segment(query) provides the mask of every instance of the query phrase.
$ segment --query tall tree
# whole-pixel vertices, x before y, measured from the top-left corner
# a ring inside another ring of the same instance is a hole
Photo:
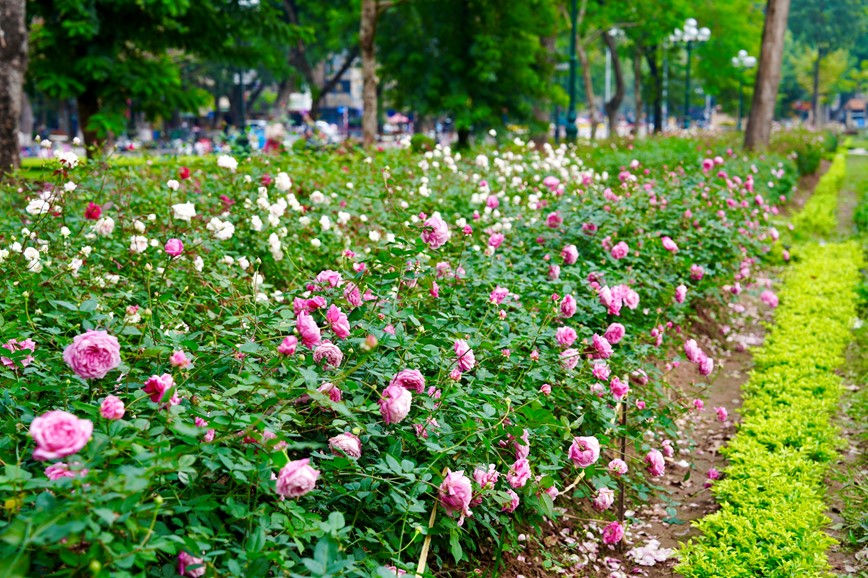
[[[612,34],[604,33],[602,36],[604,43],[611,56],[611,61],[615,79],[615,91],[609,101],[604,104],[608,119],[608,130],[609,138],[617,137],[617,114],[625,95],[625,87],[624,76],[620,59],[618,53],[616,39]]]
[[[22,104],[24,75],[27,63],[27,46],[28,38],[25,17],[25,0],[0,0],[0,175],[19,166],[19,122]]]
[[[849,48],[865,29],[868,18],[868,7],[863,0],[793,0],[790,27],[795,37],[816,51],[813,70],[812,105],[812,113],[815,127],[821,126],[823,120],[820,108],[820,72],[823,59],[836,49]]]
[[[540,98],[549,98],[554,89],[551,79],[552,67],[541,38],[551,33],[556,14],[553,0],[411,0],[386,13],[390,34],[379,38],[383,74],[390,80],[386,94],[396,105],[409,108],[423,114],[448,114],[454,121],[461,146],[468,142],[471,130],[533,120],[534,103]]]
[[[128,102],[135,102],[138,109],[153,117],[170,115],[174,110],[195,110],[204,100],[202,92],[187,90],[182,81],[179,66],[180,55],[200,55],[228,66],[247,67],[257,65],[277,70],[286,65],[282,47],[293,41],[296,30],[282,18],[281,8],[270,2],[254,2],[250,0],[198,0],[192,3],[173,0],[30,0],[32,44],[31,75],[38,90],[53,98],[66,99],[75,98],[85,139],[91,145],[108,133],[123,130]]]
[[[751,108],[745,133],[744,147],[750,150],[763,148],[768,145],[780,80],[785,36],[787,29],[787,19],[791,0],[768,0],[766,10],[761,49]]]

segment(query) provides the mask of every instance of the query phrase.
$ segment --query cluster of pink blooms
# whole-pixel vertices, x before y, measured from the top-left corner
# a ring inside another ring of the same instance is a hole
[[[713,359],[706,355],[694,339],[688,339],[684,345],[684,349],[686,356],[689,361],[698,365],[700,374],[704,376],[710,375],[714,369],[714,363]]]

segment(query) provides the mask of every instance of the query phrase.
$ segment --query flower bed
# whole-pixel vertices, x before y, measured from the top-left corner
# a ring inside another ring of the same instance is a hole
[[[260,576],[270,573],[388,576],[429,564],[440,567],[516,544],[515,516],[532,525],[555,515],[554,501],[561,491],[593,503],[607,522],[603,540],[616,543],[625,531],[610,511],[618,490],[643,500],[653,489],[648,479],[665,469],[677,416],[694,408],[693,400],[673,400],[647,358],[682,344],[700,379],[714,370],[714,360],[678,334],[693,300],[737,292],[777,234],[767,223],[792,187],[795,171],[789,159],[706,155],[675,140],[683,165],[654,164],[654,149],[635,150],[638,159],[611,175],[600,173],[565,148],[537,151],[520,144],[466,158],[441,149],[420,157],[401,150],[374,157],[293,157],[244,161],[223,157],[209,170],[167,166],[83,172],[72,156],[61,159],[53,185],[4,192],[16,215],[0,224],[0,337],[4,345],[0,492],[5,498],[0,557],[11,575],[63,572],[108,575]],[[630,460],[619,450],[622,437],[642,459]]]
[[[677,569],[686,577],[819,576],[828,574],[826,551],[834,542],[824,531],[830,521],[825,515],[825,475],[839,445],[838,430],[831,424],[841,392],[841,380],[834,372],[842,364],[858,302],[856,294],[863,262],[860,245],[850,242],[825,245],[799,244],[794,251],[795,264],[785,277],[774,326],[763,347],[755,353],[756,367],[743,391],[746,398],[741,429],[725,451],[730,463],[725,479],[715,484],[713,490],[722,510],[703,518],[697,525],[704,535],[682,548],[682,560]],[[835,208],[843,167],[840,155],[816,189],[820,192],[806,205],[804,217],[795,219],[803,228],[796,233],[828,235],[836,228]]]

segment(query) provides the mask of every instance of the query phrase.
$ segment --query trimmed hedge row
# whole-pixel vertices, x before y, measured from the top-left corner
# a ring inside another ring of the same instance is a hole
[[[782,305],[777,312],[775,325],[762,348],[755,353],[756,366],[743,390],[745,398],[741,430],[724,451],[730,463],[725,478],[713,487],[722,509],[695,524],[704,535],[683,546],[678,571],[688,578],[803,577],[828,575],[826,551],[835,541],[822,531],[829,521],[824,514],[824,476],[840,442],[831,420],[842,388],[834,370],[844,362],[843,352],[851,338],[850,328],[856,312],[855,290],[859,282],[863,255],[857,242],[825,245],[809,244],[799,246],[797,263],[787,274],[779,296]]]
[[[837,218],[837,197],[842,186],[846,170],[846,155],[842,153],[836,155],[828,171],[819,181],[812,196],[801,211],[793,217],[794,237],[798,240],[806,240],[813,236],[828,237],[834,233],[838,223]]]

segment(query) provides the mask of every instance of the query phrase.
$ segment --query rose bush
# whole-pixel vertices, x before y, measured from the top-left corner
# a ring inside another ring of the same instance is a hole
[[[366,156],[222,158],[188,171],[170,163],[136,171],[56,161],[53,183],[26,182],[4,191],[5,218],[0,225],[0,341],[35,344],[33,348],[7,347],[0,373],[3,395],[0,492],[5,497],[0,556],[13,575],[65,572],[110,576],[215,575],[395,575],[387,566],[414,572],[425,541],[430,540],[429,564],[440,567],[516,544],[516,519],[532,525],[557,515],[553,502],[561,492],[602,512],[610,509],[620,482],[639,500],[650,493],[648,475],[660,475],[677,416],[694,408],[693,399],[675,399],[651,359],[683,348],[682,323],[696,299],[725,299],[743,285],[777,234],[771,225],[797,174],[786,156],[740,157],[720,146],[672,139],[614,150],[529,147],[522,142],[467,158],[440,147],[421,155],[399,150]],[[54,445],[39,425],[59,411],[76,420]],[[697,381],[714,369],[712,358],[695,350]],[[624,528],[614,525],[606,540],[619,541]],[[629,439],[629,455],[618,454],[619,438]]]

